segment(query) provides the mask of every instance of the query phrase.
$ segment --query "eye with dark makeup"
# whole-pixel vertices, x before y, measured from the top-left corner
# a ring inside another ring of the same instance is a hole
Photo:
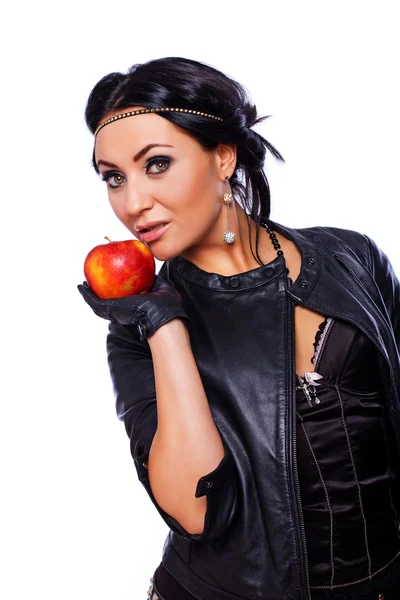
[[[110,182],[111,179],[119,177],[120,178],[125,178],[120,173],[113,171],[105,171],[105,172],[101,174],[101,179],[107,183],[107,186],[113,189],[120,187],[120,186],[122,182],[116,185],[112,185]]]
[[[153,175],[159,175],[163,173],[167,170],[172,159],[170,157],[162,156],[156,156],[148,159],[144,168],[145,173]],[[113,189],[120,187],[123,181],[113,185],[110,181],[113,179],[119,178],[126,179],[123,175],[117,171],[108,170],[110,171],[104,171],[101,175],[101,179],[107,183],[107,186]],[[148,169],[155,164],[156,168],[160,165],[167,165],[162,170],[158,170],[158,172],[154,172],[148,173]]]
[[[155,172],[151,173],[157,175],[166,171],[171,161],[171,158],[164,156],[156,156],[158,157],[153,157],[149,159],[146,163],[145,169],[146,173],[148,168],[153,165],[165,164],[167,165],[165,169],[156,173]]]

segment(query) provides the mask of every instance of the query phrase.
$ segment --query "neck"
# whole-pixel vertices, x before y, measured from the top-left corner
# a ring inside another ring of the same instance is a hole
[[[260,267],[260,265],[254,257],[251,248],[256,256],[256,239],[257,225],[235,201],[231,209],[231,229],[235,234],[235,240],[233,244],[229,244],[223,241],[222,235],[226,228],[226,217],[223,223],[223,231],[219,231],[216,243],[209,247],[197,248],[195,253],[189,253],[184,256],[198,267],[205,271],[217,273],[226,276],[238,274]],[[258,253],[263,264],[270,262],[278,256],[264,227],[259,227]],[[226,214],[224,210],[224,218]]]

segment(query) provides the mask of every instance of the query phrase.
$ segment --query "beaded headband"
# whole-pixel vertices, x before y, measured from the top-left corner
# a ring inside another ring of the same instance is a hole
[[[189,109],[177,108],[154,108],[150,109],[146,108],[148,109],[143,109],[127,112],[122,113],[111,118],[99,124],[94,133],[95,138],[101,128],[110,123],[119,119],[140,114],[165,111],[174,112],[172,111],[194,114],[214,119],[219,121],[223,121],[225,119],[202,112]]]

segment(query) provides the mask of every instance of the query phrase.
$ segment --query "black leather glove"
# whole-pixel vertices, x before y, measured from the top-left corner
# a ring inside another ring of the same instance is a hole
[[[145,341],[150,336],[161,326],[174,318],[189,319],[184,310],[179,292],[169,283],[157,274],[152,287],[147,293],[131,295],[121,298],[102,300],[91,290],[86,281],[77,287],[86,302],[99,317],[124,325],[137,325],[141,341]]]

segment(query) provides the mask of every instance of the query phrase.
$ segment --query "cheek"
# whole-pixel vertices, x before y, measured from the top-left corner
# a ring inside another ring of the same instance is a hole
[[[201,169],[194,169],[189,167],[181,170],[179,176],[175,177],[173,181],[168,181],[168,188],[166,191],[166,196],[169,200],[169,205],[182,209],[193,210],[201,210],[201,208],[207,209],[210,205],[215,203],[217,196],[217,188],[215,178],[209,167]]]

